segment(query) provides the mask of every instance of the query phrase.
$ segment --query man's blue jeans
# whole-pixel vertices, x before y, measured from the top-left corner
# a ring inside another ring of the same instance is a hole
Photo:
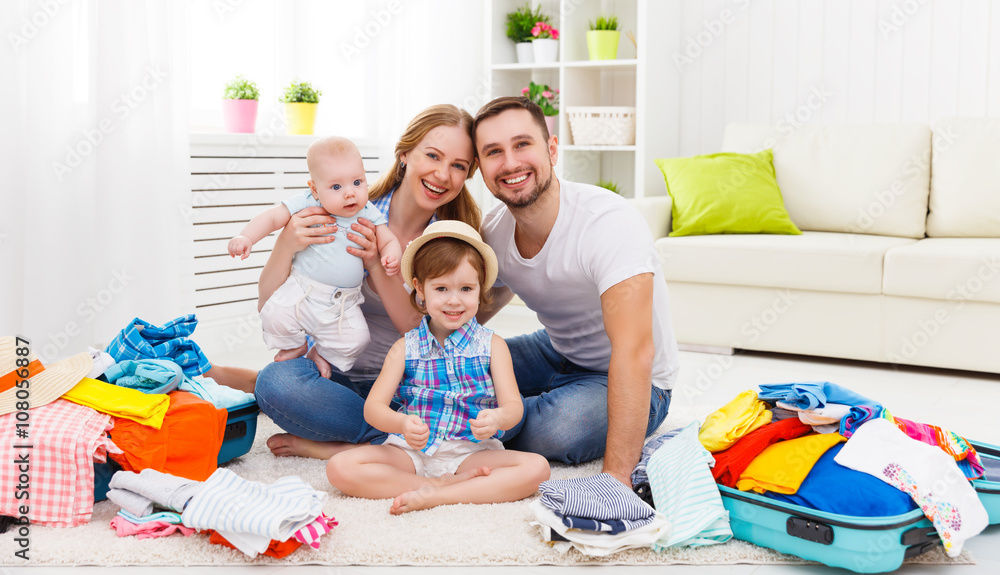
[[[515,375],[524,404],[524,415],[518,425],[500,435],[507,448],[538,453],[551,460],[574,464],[598,458],[604,455],[607,431],[607,374],[576,366],[553,349],[546,331],[540,331],[506,340],[512,356]],[[311,440],[382,444],[387,435],[369,425],[363,418],[364,402],[374,381],[353,382],[335,369],[330,380],[321,377],[313,362],[305,357],[268,364],[258,375],[255,392],[260,409],[280,427],[291,434]],[[651,434],[666,417],[670,401],[670,391],[652,388],[646,435]]]
[[[593,371],[576,365],[555,351],[545,329],[530,334],[519,336],[505,340],[511,353],[516,378],[524,404],[524,413],[521,422],[500,436],[507,448],[541,454],[551,460],[572,464],[593,460],[604,455],[608,425],[607,398],[608,373]],[[646,436],[655,431],[666,417],[671,399],[670,391],[652,387]]]

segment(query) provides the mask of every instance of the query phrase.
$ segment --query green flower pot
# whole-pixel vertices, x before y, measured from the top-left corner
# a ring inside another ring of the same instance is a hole
[[[616,30],[594,30],[586,32],[588,51],[590,60],[613,60],[617,58],[618,47],[620,36],[620,32]]]

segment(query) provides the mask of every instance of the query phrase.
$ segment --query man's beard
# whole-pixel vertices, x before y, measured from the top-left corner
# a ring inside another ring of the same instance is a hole
[[[519,199],[498,195],[497,196],[504,204],[511,208],[523,208],[531,205],[545,192],[550,188],[553,180],[553,171],[550,167],[549,177],[544,183],[536,181],[536,184],[529,194]],[[537,175],[537,171],[534,173]]]

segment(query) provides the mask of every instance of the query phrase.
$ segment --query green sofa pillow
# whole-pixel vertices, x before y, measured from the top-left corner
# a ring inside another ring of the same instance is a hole
[[[719,234],[750,234],[761,233],[797,235],[802,233],[789,218],[775,176],[772,151],[766,150],[755,154],[722,153],[684,158],[656,159],[655,163],[664,175],[666,186],[673,203],[671,236]]]

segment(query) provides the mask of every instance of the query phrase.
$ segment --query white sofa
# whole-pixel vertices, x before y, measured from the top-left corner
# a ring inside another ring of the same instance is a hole
[[[669,237],[670,198],[638,199],[653,231],[669,288],[673,321],[679,342],[703,346],[768,351],[1000,373],[1000,119],[950,119],[931,128],[920,124],[849,126],[803,126],[780,133],[771,126],[738,124],[727,127],[722,151],[747,153],[773,147],[776,177],[791,219],[804,233],[799,236],[754,234]]]

